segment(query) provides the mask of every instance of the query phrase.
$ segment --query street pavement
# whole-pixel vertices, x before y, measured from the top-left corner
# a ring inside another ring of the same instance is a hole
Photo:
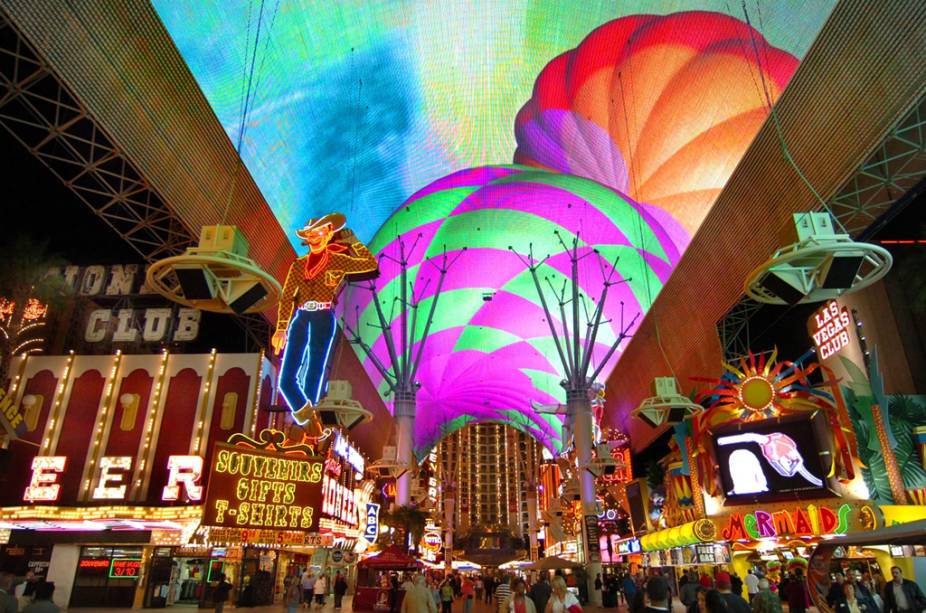
[[[297,610],[301,613],[352,613],[350,602],[351,598],[347,596],[344,600],[344,605],[340,610],[336,610],[333,605],[333,598],[329,598],[328,602],[323,609],[302,607]],[[239,608],[228,605],[223,609],[227,612],[232,611],[243,613],[281,613],[287,610],[282,604],[268,606]],[[585,613],[627,613],[626,607],[622,605],[617,608],[610,608],[606,609],[589,605],[584,608]],[[202,610],[194,606],[178,605],[159,610],[164,612],[175,611],[179,613],[191,613]],[[482,602],[476,602],[472,609],[472,613],[496,613],[496,608]],[[80,612],[109,613],[124,613],[127,609],[102,609],[80,608],[71,610],[76,613]],[[463,601],[458,599],[453,604],[453,613],[463,613]],[[684,613],[684,608],[676,600],[673,613]]]

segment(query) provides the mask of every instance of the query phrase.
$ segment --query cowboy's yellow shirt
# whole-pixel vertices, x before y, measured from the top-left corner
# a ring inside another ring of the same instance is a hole
[[[305,268],[307,255],[299,258],[291,265],[284,286],[278,309],[277,331],[286,331],[295,309],[309,301],[334,303],[345,277],[372,272],[378,268],[378,261],[361,242],[350,243],[348,250],[342,253],[329,253],[329,259],[326,268],[311,279],[305,279]]]

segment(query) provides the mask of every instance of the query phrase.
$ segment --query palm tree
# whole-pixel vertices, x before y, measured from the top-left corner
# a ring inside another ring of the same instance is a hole
[[[28,351],[30,341],[31,327],[42,308],[58,303],[70,291],[62,276],[50,272],[62,267],[66,262],[57,255],[49,252],[48,240],[37,240],[25,235],[19,235],[12,239],[2,250],[3,256],[0,260],[0,301],[7,307],[0,315],[0,383],[8,378],[11,359],[16,353]]]
[[[428,514],[414,506],[409,505],[407,506],[398,506],[392,509],[388,514],[386,521],[395,528],[401,528],[400,532],[405,535],[403,538],[411,537],[415,554],[418,554],[420,541],[423,536],[428,517]]]

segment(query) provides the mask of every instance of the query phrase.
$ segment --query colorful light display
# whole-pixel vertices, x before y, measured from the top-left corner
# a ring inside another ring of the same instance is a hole
[[[280,391],[298,423],[308,423],[326,385],[328,361],[337,329],[333,310],[343,283],[358,275],[367,275],[377,270],[377,260],[346,226],[346,219],[341,213],[331,213],[311,220],[296,233],[309,252],[291,265],[279,304],[276,329],[272,341],[275,352],[285,347],[281,364],[279,383]]]
[[[620,4],[525,0],[508,3],[432,2],[307,4],[284,0],[272,7],[251,0],[198,2],[192,7],[156,0],[154,6],[228,134],[237,135],[250,57],[257,57],[248,133],[241,155],[282,226],[291,235],[305,220],[340,208],[350,216],[357,235],[377,254],[390,252],[399,234],[411,245],[419,231],[423,236],[419,255],[471,248],[450,273],[420,370],[416,446],[419,458],[444,434],[477,419],[509,422],[557,450],[560,446],[560,419],[532,411],[529,400],[551,405],[562,400],[552,341],[530,279],[507,246],[526,254],[530,235],[538,256],[550,255],[551,280],[563,282],[562,255],[552,231],[558,229],[602,250],[601,260],[621,255],[620,270],[631,282],[616,291],[630,312],[646,310],[768,112],[762,81],[776,99],[833,7],[832,0],[761,2],[748,8],[761,23],[761,34],[745,24],[742,7],[716,0],[634,1]],[[630,194],[630,199],[593,182],[513,167],[454,171],[513,159],[531,164],[586,176]],[[370,297],[356,291],[350,298],[360,309],[360,330],[381,360],[387,350],[371,324]],[[585,258],[583,299],[598,295],[600,261]],[[437,283],[418,258],[412,271],[416,290],[427,299]],[[388,312],[393,305],[395,269],[378,282]],[[257,42],[253,22],[261,9],[266,28]],[[614,294],[604,316],[618,316],[619,299]],[[616,337],[608,326],[595,351]],[[423,322],[411,333],[416,344],[424,334]],[[365,363],[375,383],[382,377]]]
[[[209,526],[265,529],[306,530],[317,528],[321,494],[322,463],[320,458],[285,454],[219,443],[215,445],[216,452],[209,476],[209,484],[204,510],[203,524]]]
[[[685,142],[711,122],[743,133],[741,146],[750,141],[764,114],[756,86],[759,80],[746,30],[740,3],[717,0],[632,0],[619,3],[564,0],[471,1],[335,2],[204,0],[192,3],[154,0],[154,6],[229,136],[236,140],[260,7],[264,10],[252,84],[253,98],[242,158],[288,235],[307,219],[337,209],[348,214],[360,239],[367,242],[396,207],[420,187],[461,168],[510,161],[517,145],[512,125],[519,108],[530,98],[537,77],[550,60],[580,44],[596,28],[621,17],[646,13],[633,19],[640,24],[660,20],[652,15],[698,10],[726,12],[732,19],[714,13],[666,19],[637,39],[665,39],[678,48],[667,61],[650,62],[647,72],[636,61],[624,75],[634,83],[634,122],[642,119],[646,100],[665,92],[683,107],[651,118],[652,131],[663,135],[679,129]],[[831,0],[760,0],[747,6],[771,48],[761,47],[763,67],[776,58],[774,47],[797,58],[803,57],[835,3]],[[683,62],[686,45],[709,50],[704,60],[691,61],[691,72],[652,74]],[[640,170],[659,159],[654,147],[677,147],[676,137],[639,147]],[[747,99],[753,113],[728,123],[730,101]],[[788,77],[773,63],[765,76],[779,80],[769,85],[775,95]],[[676,158],[690,187],[690,169],[701,164],[696,156]],[[640,181],[642,200],[659,205],[657,189]],[[722,174],[737,162],[742,149],[721,154]],[[721,185],[712,174],[709,189]],[[676,175],[662,173],[667,182]]]
[[[770,111],[764,87],[773,101],[780,95],[799,63],[793,55],[771,46],[760,33],[737,18],[710,12],[683,12],[666,16],[635,15],[611,21],[590,33],[578,47],[552,60],[538,77],[532,98],[519,112],[516,124],[518,146],[515,162],[592,178],[672,214],[693,235]]]
[[[416,451],[421,458],[440,437],[470,420],[509,422],[556,450],[560,447],[561,424],[557,416],[537,413],[529,402],[556,403],[563,398],[561,369],[533,280],[519,255],[532,251],[539,259],[550,255],[539,274],[558,289],[569,276],[570,260],[555,232],[569,244],[576,234],[584,256],[580,265],[581,298],[592,313],[603,282],[602,269],[617,260],[617,273],[625,282],[611,288],[603,317],[611,323],[603,325],[592,353],[597,364],[619,332],[621,301],[628,316],[646,310],[672,271],[685,244],[685,234],[665,213],[634,201],[591,180],[516,166],[492,166],[457,172],[426,187],[409,199],[384,225],[371,242],[371,249],[383,255],[377,283],[380,304],[389,316],[395,338],[402,338],[397,309],[390,308],[400,289],[400,267],[393,261],[399,248],[399,236],[408,249],[416,245],[409,258],[409,281],[424,310],[434,295],[438,271],[424,260],[449,252],[460,257],[444,279],[440,307],[428,331],[422,317],[417,318],[409,334],[415,344],[429,334],[417,377],[421,384],[416,422]],[[388,348],[380,330],[366,324],[376,322],[370,291],[349,288],[344,315],[382,361],[388,361]],[[366,360],[367,370],[374,382],[381,383],[379,372]]]

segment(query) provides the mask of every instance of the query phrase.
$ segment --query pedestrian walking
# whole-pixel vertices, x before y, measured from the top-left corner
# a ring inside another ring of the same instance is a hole
[[[346,579],[342,573],[338,571],[335,578],[334,587],[335,609],[340,609],[342,605],[342,600],[348,589],[348,584]]]
[[[303,600],[303,589],[302,591],[300,580],[292,576],[288,581],[287,587],[284,596],[284,603],[287,608],[287,613],[296,613],[296,612]]]

